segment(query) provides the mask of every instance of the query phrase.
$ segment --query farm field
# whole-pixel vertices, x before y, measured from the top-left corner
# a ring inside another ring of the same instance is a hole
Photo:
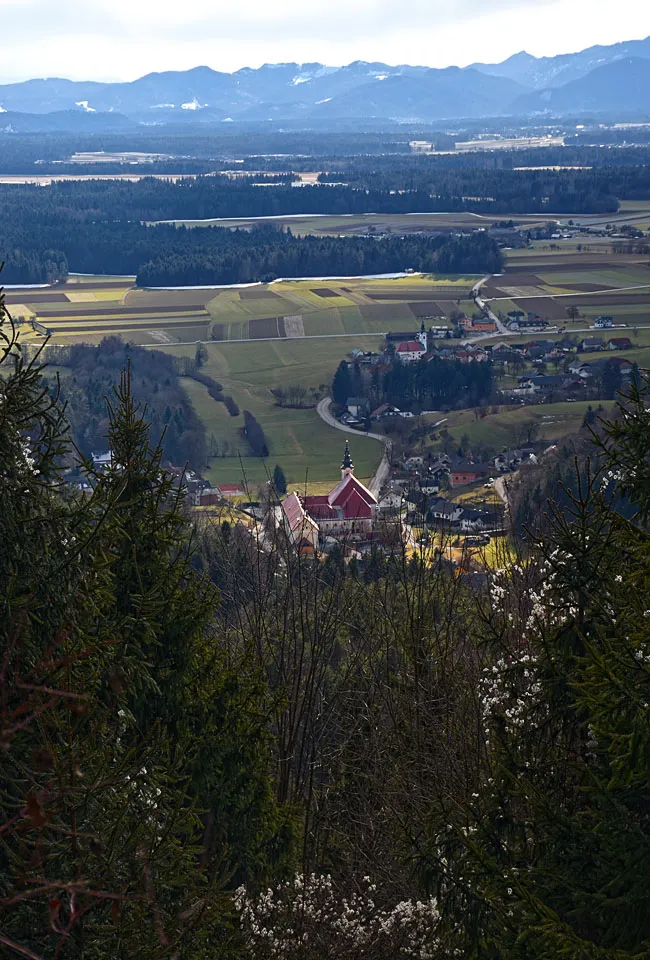
[[[284,228],[289,227],[295,235],[336,235],[367,234],[369,230],[380,233],[388,230],[402,233],[417,232],[425,230],[445,230],[474,229],[492,222],[496,216],[464,212],[450,213],[376,214],[324,215],[310,215],[300,216],[292,215],[256,218],[226,219],[220,218],[199,220],[183,219],[165,222],[188,227],[199,227],[215,226],[250,229],[256,225],[270,222]],[[533,214],[517,216],[517,223],[534,225],[548,221],[548,216]]]
[[[49,333],[53,343],[98,342],[103,336],[118,334],[128,341],[145,345],[193,343],[197,341],[275,340],[333,336],[374,335],[397,329],[416,330],[423,319],[444,324],[454,309],[473,310],[473,303],[467,299],[477,276],[436,278],[417,275],[394,279],[306,280],[255,284],[238,288],[183,289],[175,290],[134,288],[131,278],[75,278],[72,282],[45,288],[14,288],[7,292],[7,304],[13,315],[37,322],[35,330],[23,323],[22,339],[38,340]]]
[[[204,369],[233,396],[242,413],[230,418],[223,404],[212,401],[203,385],[185,378],[183,385],[217,447],[206,476],[212,483],[239,481],[244,473],[252,484],[262,483],[278,461],[292,486],[327,485],[336,480],[344,437],[323,423],[314,409],[292,410],[276,406],[271,388],[295,384],[316,388],[329,383],[339,361],[354,349],[378,349],[386,331],[413,331],[421,324],[444,323],[457,308],[469,314],[476,308],[468,296],[477,276],[439,277],[413,275],[392,279],[298,280],[231,288],[163,290],[135,288],[133,277],[71,277],[67,283],[51,287],[7,289],[8,308],[21,320],[21,339],[41,344],[48,330],[53,343],[98,342],[107,335],[165,350],[176,356],[194,356],[197,340],[207,342],[208,360]],[[650,267],[646,257],[617,255],[590,242],[590,250],[544,250],[508,251],[504,275],[491,278],[483,290],[494,310],[534,310],[557,327],[549,338],[588,327],[599,313],[611,314],[618,329],[598,332],[604,339],[621,334],[625,324],[634,348],[619,354],[650,368],[650,308]],[[550,441],[579,429],[584,411],[580,402],[501,411],[477,422],[470,410],[450,414],[448,428],[456,440],[466,433],[497,448],[509,446],[523,419],[539,418],[541,436]],[[251,458],[240,434],[244,409],[250,410],[262,425],[272,448],[268,461]],[[382,454],[380,444],[361,435],[352,441],[358,476],[368,479],[373,473]],[[565,313],[568,305],[577,305],[581,316],[571,322]],[[513,342],[532,339],[530,334],[512,338]]]
[[[518,446],[522,441],[522,429],[524,424],[533,421],[538,425],[538,439],[546,440],[551,443],[569,435],[577,433],[581,426],[585,414],[589,406],[593,408],[598,407],[598,401],[576,401],[568,402],[500,408],[497,413],[489,414],[481,420],[476,420],[473,410],[461,410],[447,414],[447,421],[444,425],[455,440],[460,440],[463,435],[468,436],[471,443],[482,443],[499,450]],[[442,415],[430,414],[425,417],[435,423]],[[603,401],[603,406],[607,412],[612,408],[613,402]]]
[[[241,411],[239,417],[230,417],[224,405],[212,399],[204,386],[188,378],[182,378],[181,382],[197,412],[205,424],[209,443],[213,434],[218,444],[217,456],[211,458],[206,477],[214,484],[239,481],[244,476],[252,486],[266,482],[276,462],[281,465],[291,486],[300,490],[317,482],[327,490],[337,481],[345,440],[349,439],[358,477],[367,480],[372,476],[382,456],[382,444],[361,434],[357,438],[328,427],[320,418],[315,409],[292,409],[276,406],[270,388],[295,384],[315,387],[329,382],[339,362],[358,342],[354,337],[323,341],[285,340],[273,343],[228,343],[207,345],[208,359],[201,371],[223,384],[224,392],[233,396]],[[250,411],[260,423],[269,441],[270,457],[265,460],[249,456],[248,445],[241,435],[244,409]],[[193,347],[163,348],[174,355],[194,355]],[[378,341],[372,341],[372,347],[378,346]]]
[[[624,255],[563,252],[554,251],[552,259],[529,249],[527,260],[523,261],[519,251],[508,252],[505,271],[500,277],[492,277],[481,292],[490,300],[491,309],[504,315],[515,308],[536,313],[551,324],[569,332],[590,326],[597,315],[604,314],[611,315],[616,325],[635,326],[650,322],[650,264],[647,258],[635,255]],[[567,309],[572,306],[578,308],[579,316],[575,321],[568,318]]]

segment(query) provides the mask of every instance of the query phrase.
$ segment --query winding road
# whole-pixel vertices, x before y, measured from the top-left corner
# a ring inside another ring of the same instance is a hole
[[[331,412],[331,398],[326,397],[319,402],[316,409],[318,414],[325,423],[331,427],[352,435],[371,438],[380,441],[384,446],[384,453],[382,459],[369,484],[370,491],[377,497],[389,474],[390,468],[390,457],[392,446],[392,441],[386,435],[369,432],[361,432],[339,422]]]

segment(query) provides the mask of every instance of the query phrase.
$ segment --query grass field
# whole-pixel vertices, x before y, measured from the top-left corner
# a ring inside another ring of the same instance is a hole
[[[453,213],[378,214],[283,216],[270,218],[272,223],[284,228],[290,227],[293,233],[299,235],[334,235],[367,234],[369,230],[380,233],[388,230],[402,233],[417,232],[424,230],[450,230],[471,229],[490,224],[496,217],[463,212]],[[196,227],[217,226],[233,228],[249,228],[257,224],[268,223],[269,218],[217,219],[202,220],[181,220],[171,221],[179,226]],[[526,225],[546,222],[548,217],[533,214],[518,216],[516,221]]]
[[[230,417],[223,404],[213,401],[204,386],[186,378],[181,381],[197,412],[206,425],[208,439],[213,433],[221,451],[226,440],[229,456],[212,458],[206,476],[212,483],[241,481],[243,475],[254,485],[265,482],[277,462],[281,465],[291,485],[301,490],[306,484],[322,483],[328,490],[339,477],[339,468],[346,438],[350,440],[357,475],[364,480],[371,477],[381,458],[382,446],[379,442],[360,435],[356,438],[329,427],[320,419],[315,409],[287,409],[276,406],[270,390],[274,386],[294,384],[313,386],[329,382],[341,358],[358,344],[354,337],[327,341],[283,340],[278,342],[209,344],[208,359],[202,370],[223,384],[225,393],[233,396],[242,411],[239,417]],[[267,461],[249,456],[247,443],[241,436],[244,409],[249,410],[261,424],[269,441],[270,456]],[[175,356],[184,349],[193,356],[192,348],[176,348],[171,351]]]
[[[598,401],[576,401],[533,406],[529,405],[516,408],[500,408],[498,413],[488,414],[484,419],[476,421],[472,410],[463,410],[448,414],[448,421],[444,424],[455,440],[459,441],[463,435],[469,436],[470,443],[483,443],[497,450],[515,447],[521,444],[521,430],[523,425],[532,421],[538,424],[538,438],[552,443],[566,436],[577,433],[581,426],[588,407],[598,407]],[[602,403],[606,410],[612,409],[612,401]],[[438,415],[430,415],[427,419],[435,421]]]

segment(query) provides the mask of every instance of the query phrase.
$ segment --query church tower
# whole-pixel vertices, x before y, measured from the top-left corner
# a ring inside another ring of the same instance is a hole
[[[343,480],[345,477],[353,474],[354,468],[351,457],[348,440],[347,442],[346,440],[344,457],[341,466],[341,476]]]
[[[424,319],[422,319],[419,333],[417,335],[418,340],[425,350],[428,350],[427,334],[425,326]]]

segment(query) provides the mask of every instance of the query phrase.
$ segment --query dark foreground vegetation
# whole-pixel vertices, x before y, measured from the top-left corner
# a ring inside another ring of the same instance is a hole
[[[626,401],[625,415],[601,429],[601,442],[559,514],[549,504],[548,532],[525,543],[525,554],[489,575],[486,586],[404,555],[346,567],[335,553],[324,561],[299,559],[280,532],[266,531],[267,549],[238,524],[191,525],[181,491],[164,471],[134,396],[133,378],[124,374],[112,400],[108,429],[114,464],[83,497],[67,489],[58,465],[68,443],[66,418],[41,386],[39,366],[23,364],[8,322],[3,323],[0,393],[0,954],[12,958],[182,958],[186,960],[300,960],[479,957],[488,960],[633,960],[650,950],[650,821],[650,682],[648,396],[643,389]],[[626,518],[608,502],[612,483],[634,508]]]

